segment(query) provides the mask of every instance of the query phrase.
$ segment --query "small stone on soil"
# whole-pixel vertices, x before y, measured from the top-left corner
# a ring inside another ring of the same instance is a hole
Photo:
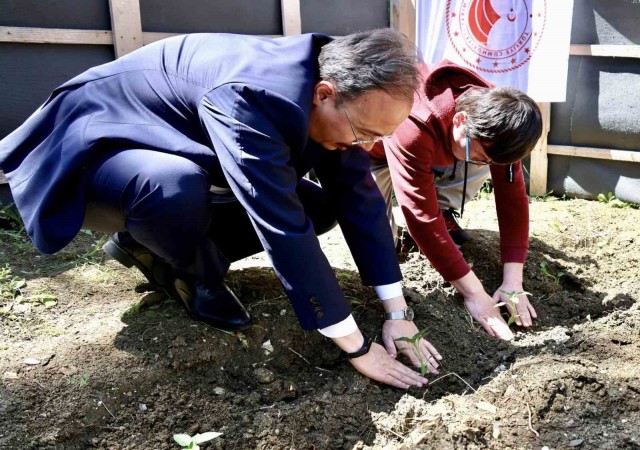
[[[269,370],[265,368],[259,368],[255,370],[254,374],[256,378],[257,381],[262,384],[267,384],[271,383],[276,380],[275,379],[275,375]]]

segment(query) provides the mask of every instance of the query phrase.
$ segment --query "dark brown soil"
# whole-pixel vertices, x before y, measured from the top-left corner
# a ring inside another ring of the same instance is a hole
[[[232,449],[480,449],[531,448],[640,449],[640,322],[639,209],[615,209],[604,203],[547,198],[531,204],[531,249],[525,269],[525,286],[540,317],[530,331],[520,330],[512,343],[497,342],[471,323],[458,295],[442,281],[420,254],[412,253],[402,265],[407,295],[417,315],[418,328],[428,327],[428,338],[444,356],[442,371],[427,388],[405,392],[370,381],[353,370],[333,344],[315,332],[302,331],[275,275],[259,256],[235,265],[228,282],[249,308],[256,325],[241,334],[226,334],[190,320],[180,305],[148,290],[141,275],[102,257],[97,236],[82,235],[68,248],[54,256],[37,255],[22,233],[4,229],[0,235],[0,267],[9,266],[12,276],[27,281],[17,298],[0,299],[0,449],[178,449],[172,434],[220,431],[223,435],[201,447]],[[470,203],[463,222],[474,238],[463,251],[490,293],[501,284],[497,227],[492,197]],[[356,320],[367,333],[380,331],[382,310],[372,289],[363,287],[338,229],[320,240],[354,309]],[[539,270],[544,260],[551,275],[566,274],[555,280]]]

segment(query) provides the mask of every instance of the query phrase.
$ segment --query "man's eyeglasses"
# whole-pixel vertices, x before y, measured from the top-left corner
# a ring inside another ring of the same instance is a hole
[[[490,165],[494,165],[497,163],[478,160],[471,160],[470,157],[470,140],[469,136],[466,136],[466,154],[465,163],[469,163],[475,165],[481,166]]]
[[[342,107],[349,124],[354,136],[354,141],[350,143],[351,146],[366,145],[373,144],[381,141],[392,136],[380,136],[369,139],[359,139],[357,136],[354,128],[347,112],[346,106],[342,103]]]

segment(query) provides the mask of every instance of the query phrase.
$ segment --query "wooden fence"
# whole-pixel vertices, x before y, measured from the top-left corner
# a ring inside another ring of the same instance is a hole
[[[0,42],[59,44],[113,45],[116,57],[122,56],[149,43],[176,35],[175,33],[142,32],[139,0],[109,0],[112,30],[85,30],[15,27],[0,27]],[[530,195],[545,195],[547,190],[548,154],[620,161],[640,162],[640,152],[631,151],[554,145],[547,144],[547,136],[550,126],[550,103],[540,103],[544,121],[544,132],[531,155],[530,176]],[[415,0],[391,0],[390,17],[392,27],[402,32],[415,43],[416,37],[416,13]],[[582,56],[640,58],[640,45],[571,45],[569,54]],[[281,0],[283,36],[301,34],[300,0]],[[0,184],[7,181],[0,171]]]

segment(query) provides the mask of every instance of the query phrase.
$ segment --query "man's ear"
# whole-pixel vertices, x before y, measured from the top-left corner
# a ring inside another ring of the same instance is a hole
[[[462,111],[463,112],[458,112],[454,114],[453,120],[453,124],[457,127],[458,127],[465,123],[467,117],[466,112]]]
[[[335,86],[331,82],[327,81],[321,81],[316,84],[314,91],[314,104],[318,105],[336,96]]]

